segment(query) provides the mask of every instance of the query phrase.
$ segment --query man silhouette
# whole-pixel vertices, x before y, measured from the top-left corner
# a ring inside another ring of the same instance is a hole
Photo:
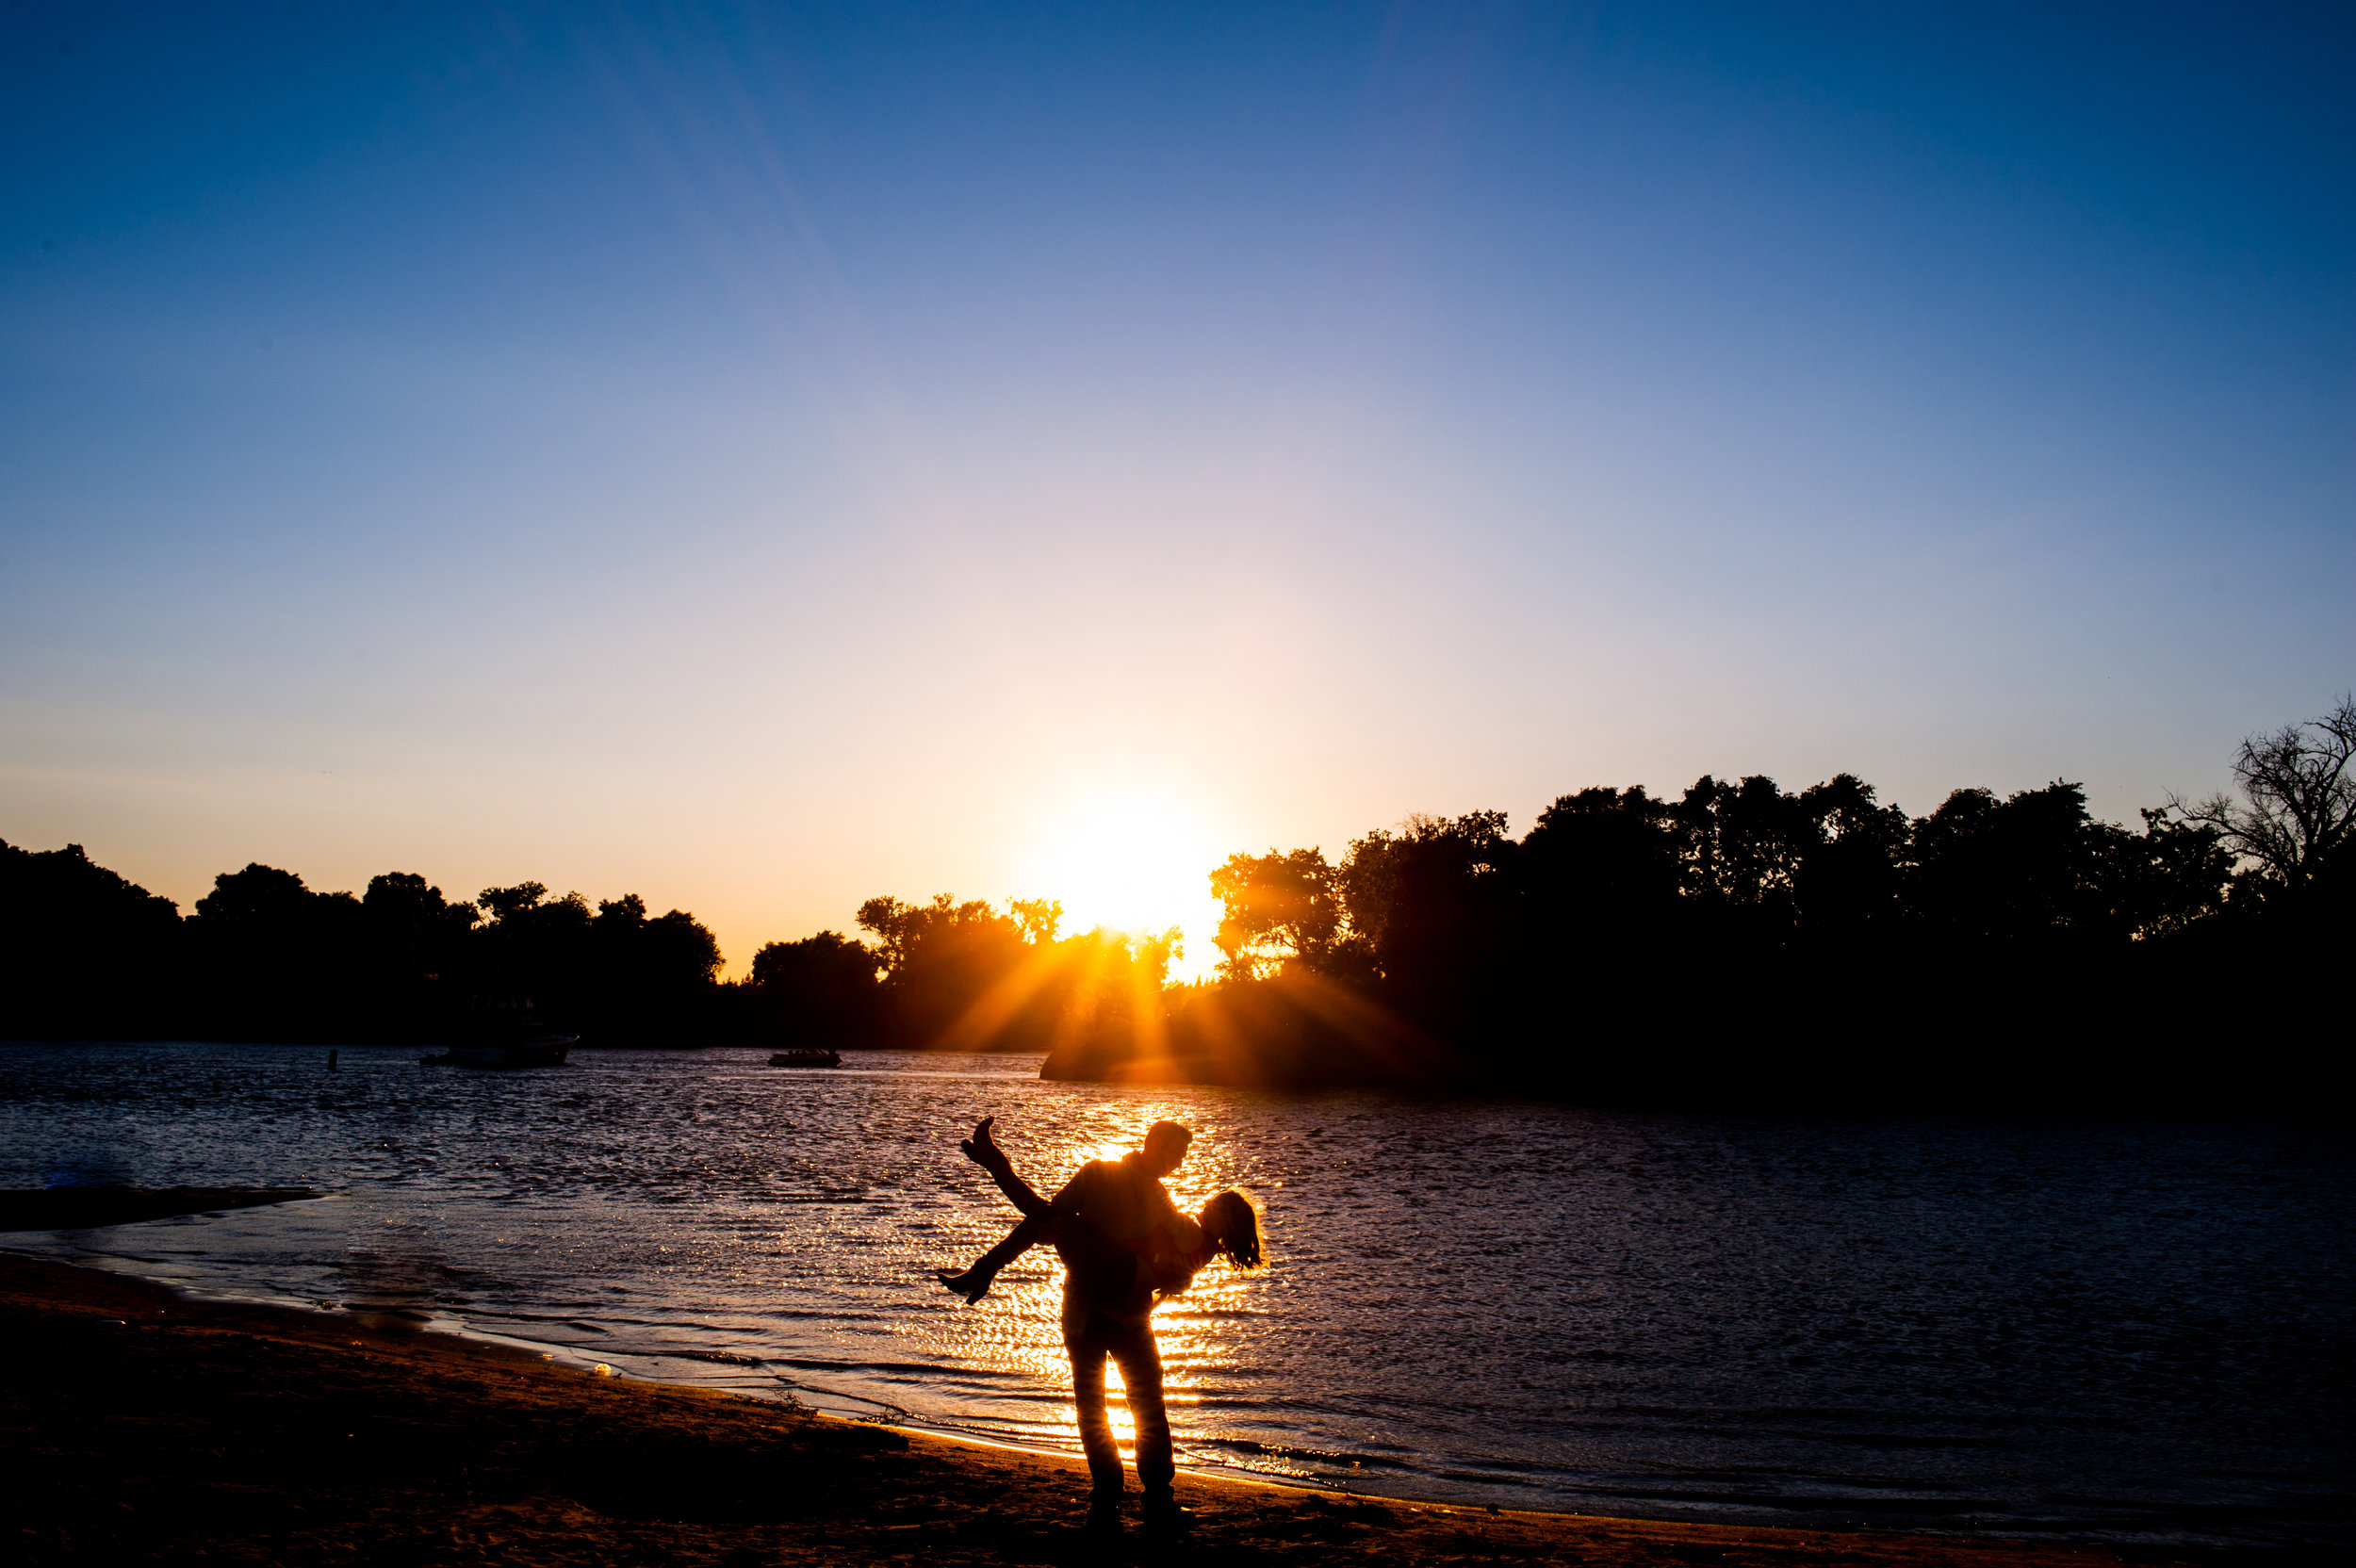
[[[1216,1251],[1225,1251],[1248,1267],[1258,1261],[1256,1216],[1248,1252],[1224,1235],[1206,1244],[1203,1226],[1176,1210],[1161,1182],[1184,1161],[1191,1132],[1174,1121],[1156,1121],[1141,1147],[1118,1161],[1090,1161],[1051,1200],[1043,1200],[1016,1172],[990,1136],[991,1119],[984,1119],[960,1149],[987,1170],[1025,1218],[1006,1240],[962,1274],[939,1271],[944,1286],[976,1302],[1000,1270],[1039,1241],[1053,1241],[1066,1266],[1061,1331],[1072,1364],[1080,1436],[1093,1481],[1088,1525],[1091,1532],[1118,1531],[1125,1478],[1106,1410],[1104,1367],[1107,1358],[1119,1365],[1136,1431],[1136,1460],[1148,1527],[1164,1533],[1187,1528],[1191,1523],[1171,1494],[1174,1464],[1158,1354],[1149,1317],[1158,1295],[1175,1294]]]

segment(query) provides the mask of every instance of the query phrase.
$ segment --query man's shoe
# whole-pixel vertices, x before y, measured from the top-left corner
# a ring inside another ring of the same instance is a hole
[[[1086,1535],[1097,1539],[1118,1538],[1122,1530],[1121,1506],[1124,1495],[1120,1492],[1098,1492],[1092,1494],[1084,1527]]]
[[[1142,1515],[1146,1532],[1152,1536],[1167,1538],[1190,1533],[1196,1527],[1196,1516],[1177,1503],[1171,1492],[1164,1487],[1150,1490],[1144,1494]]]

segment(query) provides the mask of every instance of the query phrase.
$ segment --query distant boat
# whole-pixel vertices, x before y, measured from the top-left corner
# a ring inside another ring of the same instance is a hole
[[[423,1065],[448,1065],[484,1070],[534,1068],[564,1065],[579,1036],[548,1034],[522,1041],[501,1044],[452,1046],[448,1051],[422,1058]]]
[[[775,1054],[768,1059],[770,1067],[801,1068],[838,1068],[842,1065],[839,1053],[831,1050],[793,1050]]]
[[[423,1065],[447,1065],[484,1070],[523,1069],[564,1065],[580,1036],[553,1030],[540,1021],[528,1002],[511,1016],[503,1032],[507,1037],[494,1041],[455,1045],[441,1053],[421,1058]]]

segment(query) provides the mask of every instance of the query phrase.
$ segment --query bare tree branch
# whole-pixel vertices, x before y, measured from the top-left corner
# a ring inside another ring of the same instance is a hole
[[[2241,798],[2222,793],[2193,802],[2171,795],[2170,804],[2185,820],[2217,828],[2226,846],[2238,857],[2253,862],[2266,880],[2286,888],[2300,887],[2312,878],[2322,862],[2356,837],[2356,778],[2349,767],[2356,755],[2356,696],[2343,696],[2331,710],[2318,718],[2244,739],[2232,767]]]

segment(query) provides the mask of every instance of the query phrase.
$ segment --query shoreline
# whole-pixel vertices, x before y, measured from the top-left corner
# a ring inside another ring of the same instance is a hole
[[[1201,1526],[1184,1546],[1154,1545],[1131,1527],[1109,1551],[1080,1536],[1088,1477],[1077,1456],[823,1415],[790,1404],[568,1367],[495,1342],[339,1313],[194,1298],[126,1274],[0,1252],[0,1317],[16,1340],[21,1374],[0,1390],[12,1527],[27,1565],[205,1557],[245,1562],[588,1564],[664,1558],[677,1565],[921,1560],[932,1563],[1186,1561],[1305,1564],[1369,1555],[1406,1565],[1495,1560],[1645,1565],[1835,1561],[1853,1566],[1966,1563],[1993,1568],[2293,1559],[2298,1553],[2126,1548],[1986,1537],[1784,1528],[1522,1512],[1345,1494],[1272,1480],[1181,1472],[1177,1491]]]

